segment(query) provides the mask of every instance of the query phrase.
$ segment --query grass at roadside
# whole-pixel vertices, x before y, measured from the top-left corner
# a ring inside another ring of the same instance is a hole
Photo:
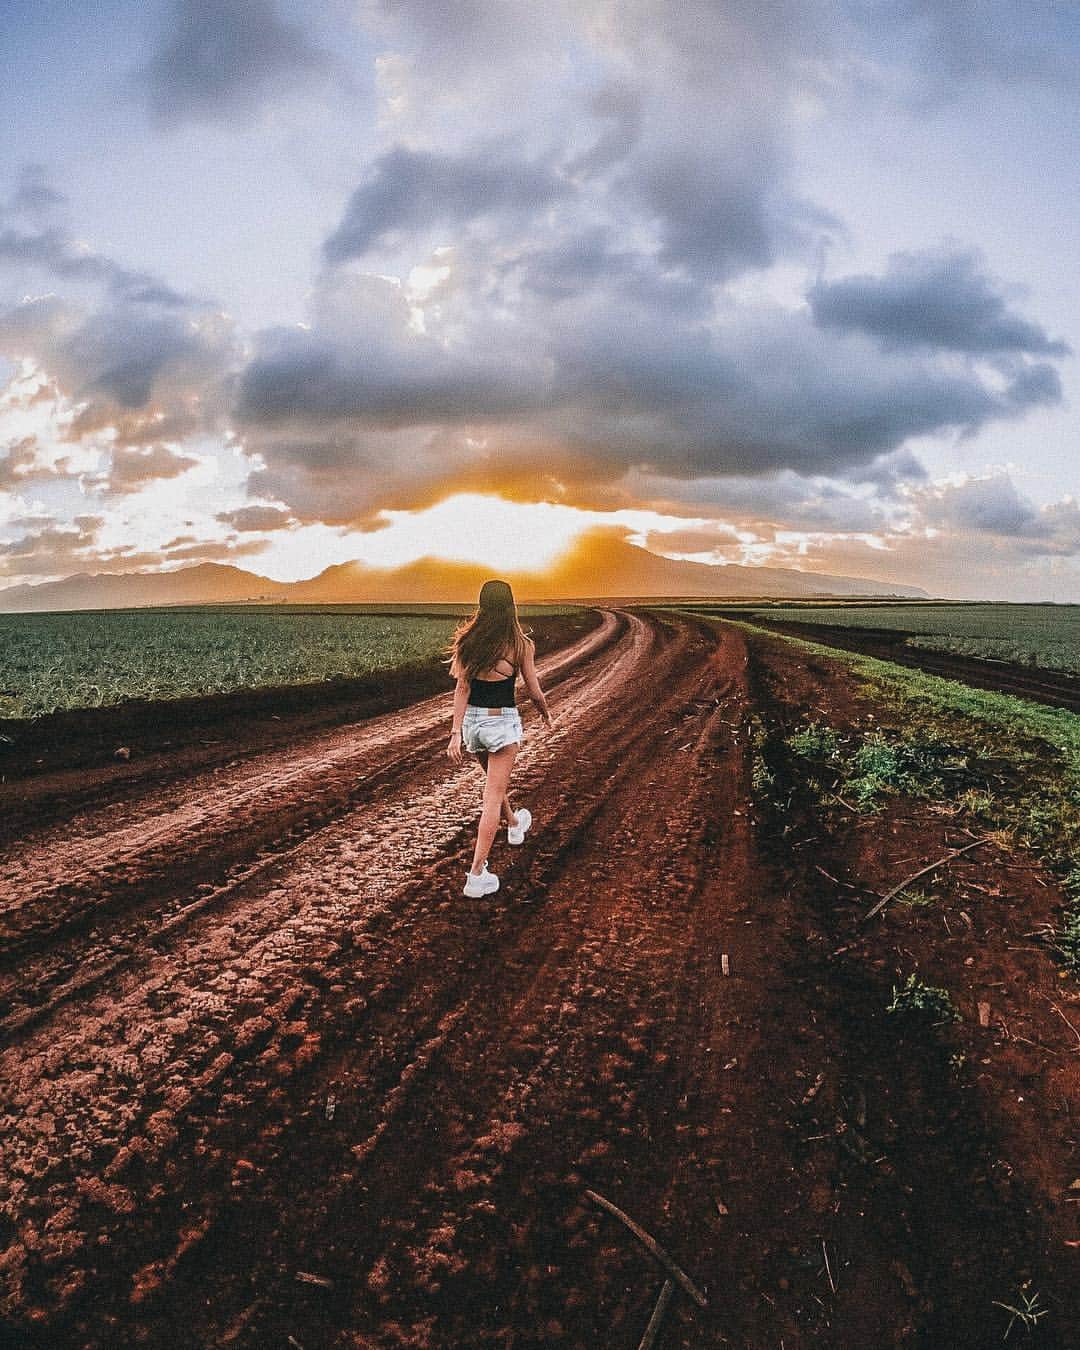
[[[1070,898],[1053,943],[1063,963],[1080,976],[1080,716],[1007,695],[981,690],[881,660],[762,630],[749,623],[736,623],[749,634],[786,643],[842,667],[856,677],[860,693],[874,704],[873,724],[846,729],[834,728],[819,718],[809,720],[788,736],[783,749],[803,762],[806,785],[824,801],[837,800],[859,812],[874,812],[889,795],[900,794],[948,803],[963,822],[981,833],[998,832],[1004,844],[1029,849],[1057,874]],[[764,788],[771,777],[768,752],[760,736],[754,752],[762,762],[757,777]]]

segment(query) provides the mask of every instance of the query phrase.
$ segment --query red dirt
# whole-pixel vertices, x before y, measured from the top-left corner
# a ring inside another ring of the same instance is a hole
[[[450,695],[149,783],[141,778],[100,806],[85,800],[0,853],[6,955],[0,963],[0,1265],[8,1340],[52,1347],[177,1346],[637,1346],[664,1275],[621,1226],[584,1198],[590,1186],[623,1207],[666,1247],[710,1297],[703,1311],[679,1293],[666,1313],[662,1347],[978,1347],[999,1345],[1019,1281],[1031,1277],[1050,1313],[1037,1329],[1040,1346],[1075,1347],[1080,1310],[1077,1209],[1077,1041],[1048,1001],[1079,1026],[1080,1012],[1044,949],[1024,937],[1061,898],[1027,861],[980,850],[951,865],[947,897],[929,913],[895,906],[866,929],[853,922],[874,894],[954,841],[952,822],[926,804],[903,803],[881,818],[819,821],[797,802],[781,823],[750,803],[748,719],[754,711],[782,723],[823,708],[839,723],[866,715],[838,668],[691,618],[618,612],[541,666],[559,722],[547,737],[529,713],[513,796],[535,816],[524,847],[492,852],[502,889],[479,902],[460,894],[479,807],[479,773],[446,761]],[[959,1075],[883,1015],[892,984],[915,966],[952,990],[966,1018],[948,1037],[969,1059]],[[981,1029],[975,1005],[987,1000],[994,1018]]]
[[[133,700],[107,707],[66,710],[33,719],[0,719],[0,843],[20,838],[26,826],[39,827],[47,818],[63,822],[83,805],[124,798],[149,783],[159,787],[166,779],[184,780],[189,774],[267,750],[295,745],[316,732],[404,707],[448,688],[446,665],[434,659],[395,669],[392,680],[380,674],[308,684],[242,689],[226,694],[159,701]],[[564,646],[599,623],[597,611],[537,617],[525,621],[540,656]],[[115,751],[126,747],[128,758],[117,758]]]

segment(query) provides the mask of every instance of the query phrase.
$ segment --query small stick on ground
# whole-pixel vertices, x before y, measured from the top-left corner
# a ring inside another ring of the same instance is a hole
[[[831,1270],[825,1239],[822,1239],[822,1247],[828,1279],[832,1293],[834,1297],[837,1291]]]
[[[953,851],[921,869],[890,890],[868,911],[863,916],[861,922],[866,922],[882,910],[893,899],[919,878],[949,862],[958,856],[984,843],[992,842],[988,835]]]
[[[675,1289],[675,1281],[669,1277],[662,1287],[651,1317],[639,1345],[639,1350],[651,1350],[656,1341],[664,1314]]]
[[[1080,1043],[1080,1032],[1072,1022],[1053,1001],[1048,998],[1047,999],[1051,1007],[1070,1029],[1077,1038]]]
[[[586,1189],[585,1196],[620,1220],[659,1262],[664,1266],[683,1289],[702,1309],[708,1307],[707,1300],[687,1274],[660,1245],[656,1240],[622,1210],[597,1192]]]
[[[829,880],[835,884],[850,889],[859,889],[850,883],[839,879],[829,873],[819,865],[815,864],[815,869]]]
[[[322,1288],[329,1289],[333,1289],[333,1281],[328,1278],[304,1271],[297,1271],[294,1278],[299,1282],[314,1285]]]

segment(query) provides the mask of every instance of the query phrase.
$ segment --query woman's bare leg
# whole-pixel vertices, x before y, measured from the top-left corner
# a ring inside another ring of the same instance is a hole
[[[510,775],[518,747],[515,742],[497,751],[489,752],[487,759],[487,773],[481,815],[471,871],[478,874],[491,849],[500,820]]]
[[[517,824],[517,816],[510,804],[508,793],[504,793],[500,807],[500,817],[503,823],[509,827]],[[485,773],[485,781],[486,783],[487,760],[488,752],[480,751],[476,756]]]

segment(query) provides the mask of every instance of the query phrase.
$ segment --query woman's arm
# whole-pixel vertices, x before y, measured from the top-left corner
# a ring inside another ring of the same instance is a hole
[[[470,681],[464,676],[458,675],[454,696],[452,728],[446,753],[453,763],[461,762],[462,754],[461,728],[468,697]]]
[[[528,692],[534,704],[538,709],[543,719],[548,726],[553,723],[546,699],[539,682],[534,661],[535,645],[532,639],[527,639],[522,664],[522,676]]]

